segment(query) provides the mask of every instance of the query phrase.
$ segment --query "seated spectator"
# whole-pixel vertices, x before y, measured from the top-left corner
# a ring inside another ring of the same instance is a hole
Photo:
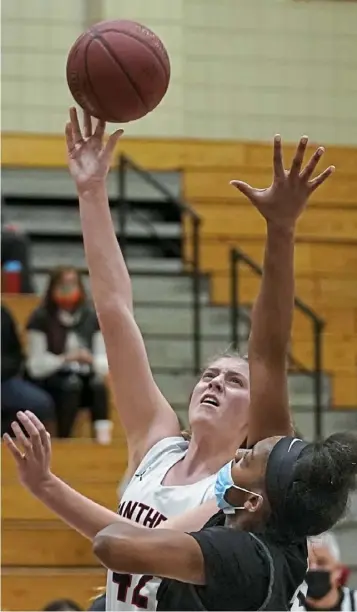
[[[27,236],[17,228],[9,223],[4,212],[5,204],[3,196],[1,199],[1,207],[2,211],[1,218],[1,269],[7,262],[16,261],[21,264],[21,293],[33,293],[33,282],[30,261],[30,244]]]
[[[357,592],[343,585],[343,579],[345,572],[345,568],[341,562],[339,546],[335,537],[332,533],[327,532],[319,536],[311,539],[309,543],[309,569],[306,576],[307,590],[306,596],[300,593],[298,597],[297,605],[293,605],[293,610],[307,610],[311,611],[318,610],[357,610]]]
[[[51,394],[56,406],[59,437],[66,438],[70,436],[77,413],[82,408],[90,409],[94,433],[97,441],[105,444],[110,442],[112,425],[108,418],[108,395],[105,380],[108,373],[108,366],[103,337],[99,329],[97,318],[94,310],[88,302],[80,275],[74,268],[62,268],[52,271],[47,290],[41,305],[32,314],[27,325],[28,355],[27,367],[30,378]]]
[[[106,608],[106,593],[104,590],[104,593],[96,597],[91,601],[91,604],[87,611],[96,612],[105,612]]]
[[[54,422],[55,424],[55,412],[52,398],[48,393],[22,378],[22,373],[24,365],[24,359],[20,341],[14,320],[8,309],[1,305],[1,427],[2,436],[6,431],[9,435],[14,435],[10,426],[12,421],[16,420],[16,413],[20,410],[24,411],[27,410],[33,411],[49,430],[51,433],[55,433]]]
[[[82,610],[82,609],[77,603],[72,600],[68,599],[60,599],[52,601],[43,608],[44,612],[78,612]]]

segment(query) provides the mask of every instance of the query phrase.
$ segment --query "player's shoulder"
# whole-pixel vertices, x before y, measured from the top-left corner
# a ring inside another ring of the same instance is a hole
[[[218,555],[227,560],[230,556],[236,558],[240,565],[251,562],[253,558],[262,557],[262,542],[252,533],[225,525],[225,518],[223,513],[219,512],[213,515],[201,530],[191,534],[196,540],[200,546],[202,551],[205,555],[214,554]]]
[[[155,467],[161,466],[167,462],[171,462],[173,457],[177,456],[177,458],[184,456],[188,448],[188,442],[181,436],[174,436],[163,438],[152,446],[143,458],[138,467],[135,473],[139,474],[149,470],[155,469]]]

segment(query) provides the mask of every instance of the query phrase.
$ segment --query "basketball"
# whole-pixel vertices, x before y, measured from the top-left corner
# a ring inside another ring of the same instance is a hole
[[[125,20],[99,22],[91,27],[76,40],[69,53],[67,61],[67,80],[70,91],[77,104],[96,118],[109,122],[125,123],[141,118],[156,108],[166,93],[170,78],[170,61],[166,50],[160,39],[148,28],[138,23]]]

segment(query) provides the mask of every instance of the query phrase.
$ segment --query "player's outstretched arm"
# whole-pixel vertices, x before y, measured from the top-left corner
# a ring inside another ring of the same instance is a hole
[[[5,434],[4,441],[16,462],[19,479],[23,486],[68,525],[90,540],[94,539],[98,532],[111,525],[117,524],[119,530],[128,526],[146,530],[148,528],[137,525],[100,505],[79,493],[53,474],[50,469],[51,457],[51,444],[50,437],[43,425],[33,413],[28,411],[25,413],[19,412],[17,416],[29,436],[26,437],[17,422],[13,424],[15,439]],[[181,516],[170,519],[164,523],[166,529],[172,529],[180,531],[200,529],[203,525],[216,511],[215,502],[208,502],[199,508],[189,511]]]
[[[274,175],[272,185],[266,189],[255,189],[240,181],[232,181],[233,185],[246,195],[258,211],[266,219],[267,232],[262,281],[259,293],[253,308],[248,352],[250,373],[250,402],[248,444],[251,445],[261,439],[275,435],[288,435],[292,433],[292,427],[288,396],[287,373],[287,358],[293,319],[294,299],[294,245],[297,220],[305,208],[309,197],[333,172],[334,167],[329,167],[313,180],[311,177],[324,151],[322,147],[318,148],[303,170],[302,165],[307,143],[307,137],[301,138],[289,171],[284,171],[280,136],[275,136],[273,162]]]
[[[70,111],[70,120],[66,126],[66,134],[69,168],[77,188],[86,259],[89,269],[93,298],[105,341],[111,378],[116,404],[127,437],[130,470],[134,471],[141,460],[154,443],[166,436],[179,435],[179,425],[176,415],[156,385],[151,372],[142,336],[134,318],[131,281],[113,228],[106,187],[106,179],[116,144],[122,133],[121,129],[111,135],[105,146],[104,141],[105,124],[99,121],[93,133],[91,118],[88,114],[84,114],[84,128],[82,133],[76,111],[73,107]]]

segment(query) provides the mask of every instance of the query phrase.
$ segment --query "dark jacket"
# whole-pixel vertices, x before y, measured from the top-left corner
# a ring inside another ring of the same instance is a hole
[[[15,322],[11,314],[8,309],[1,305],[1,381],[4,382],[19,374],[22,368],[24,360],[21,344],[17,331]]]

